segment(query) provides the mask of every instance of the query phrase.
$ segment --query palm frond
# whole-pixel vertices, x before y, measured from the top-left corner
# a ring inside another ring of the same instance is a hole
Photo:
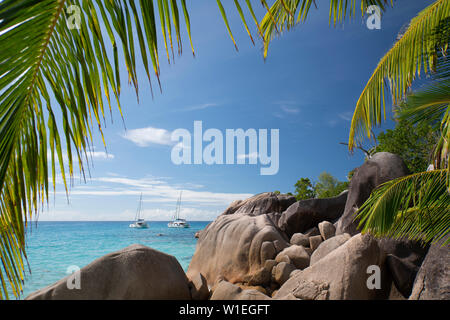
[[[369,80],[357,102],[351,124],[349,139],[349,149],[351,150],[356,146],[358,141],[362,141],[366,136],[371,139],[371,127],[381,124],[385,117],[385,93],[389,86],[394,106],[399,104],[406,94],[412,83],[421,72],[430,73],[436,71],[437,52],[448,44],[442,42],[442,38],[434,36],[441,25],[450,15],[450,0],[438,0],[419,13],[411,22],[405,33],[386,54],[381,60]]]
[[[266,13],[259,23],[250,0],[246,0],[247,8],[256,25],[258,34],[264,45],[264,59],[267,57],[269,46],[274,37],[280,34],[285,30],[289,30],[298,24],[305,21],[313,4],[317,8],[317,4],[315,0],[274,0],[270,6],[269,1],[263,0],[258,0],[264,8]],[[378,5],[383,12],[388,4],[389,0],[330,0],[330,24],[342,23],[348,17],[353,18],[356,14],[356,9],[358,1],[360,1],[361,14],[364,15],[368,7],[372,5]],[[226,12],[222,4],[222,0],[216,0],[231,39],[236,49],[238,48],[229,23]],[[244,27],[253,43],[254,39],[245,19],[244,12],[238,0],[234,0],[236,8],[241,18]],[[393,0],[390,0],[391,6],[393,6]]]
[[[396,110],[396,115],[399,120],[404,120],[413,123],[425,123],[433,127],[440,135],[431,159],[435,168],[448,168],[447,181],[447,186],[450,192],[450,168],[448,165],[448,159],[450,148],[449,142],[450,136],[450,119],[449,115],[450,111],[450,61],[448,49],[438,53],[436,72],[431,75],[433,80],[429,80],[425,86],[408,94],[404,100]],[[450,39],[449,34],[450,19],[446,19],[443,24],[443,27],[438,29],[441,35],[441,39]]]
[[[159,20],[169,62],[173,57],[173,43],[175,37],[181,54],[181,26],[177,0],[140,0],[138,6],[137,1],[117,0],[96,1],[72,0],[2,0],[0,6],[0,104],[0,298],[8,298],[10,289],[16,297],[21,293],[25,274],[26,260],[25,240],[28,223],[39,211],[47,200],[52,181],[54,189],[58,164],[67,191],[68,186],[67,179],[73,175],[76,158],[80,172],[84,174],[84,167],[89,164],[87,156],[92,149],[92,133],[96,127],[101,133],[106,113],[115,99],[120,110],[121,75],[119,70],[122,63],[126,66],[128,79],[138,93],[138,73],[136,52],[139,48],[144,70],[151,84],[152,76],[159,83],[160,74],[157,24]],[[180,0],[186,23],[187,32],[190,38],[189,16],[184,0]],[[66,170],[63,159],[67,152],[68,165]],[[119,51],[123,53],[124,61],[119,61]]]
[[[315,5],[315,1],[311,0],[276,0],[265,15],[261,22],[261,29],[264,35],[264,58],[267,57],[269,46],[274,37],[285,30],[288,31],[298,24],[306,21],[308,15],[313,4]],[[338,23],[342,23],[347,17],[352,18],[356,16],[356,9],[358,0],[330,0],[329,22],[335,26]],[[360,0],[361,15],[365,14],[369,5],[378,5],[383,12],[386,8],[387,0]]]
[[[426,243],[438,241],[450,233],[450,195],[447,191],[445,182],[446,178],[446,169],[418,173],[395,179],[383,184],[374,190],[369,198],[357,212],[356,217],[362,232],[368,232],[378,237],[407,238],[413,240],[420,240]]]

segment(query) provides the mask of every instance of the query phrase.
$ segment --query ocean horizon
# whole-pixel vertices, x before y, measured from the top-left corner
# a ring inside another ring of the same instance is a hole
[[[186,271],[194,253],[197,241],[194,236],[196,232],[205,228],[210,221],[189,221],[190,228],[167,228],[168,221],[146,221],[150,224],[148,229],[137,229],[129,228],[129,224],[134,221],[37,221],[33,221],[28,228],[27,256],[31,274],[27,271],[25,277],[23,293],[19,299],[25,299],[30,293],[50,285],[67,276],[71,268],[76,267],[82,268],[98,258],[133,244],[140,244],[158,250],[176,257],[182,267]]]

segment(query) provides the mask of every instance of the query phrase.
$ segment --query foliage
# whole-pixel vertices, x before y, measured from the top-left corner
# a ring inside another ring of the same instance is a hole
[[[159,38],[156,25],[160,24],[167,60],[173,62],[175,41],[178,55],[182,53],[181,24],[180,13],[182,12],[193,55],[194,53],[190,31],[190,21],[185,0],[138,1],[108,0],[89,1],[85,0],[2,0],[0,4],[0,136],[0,257],[2,265],[0,269],[0,298],[8,297],[8,284],[16,297],[21,293],[26,262],[25,239],[27,224],[48,199],[50,184],[55,185],[56,168],[58,164],[67,190],[66,174],[63,161],[63,147],[67,151],[69,177],[73,174],[74,156],[82,173],[92,145],[92,135],[95,127],[101,132],[107,110],[115,100],[120,111],[121,76],[119,71],[122,64],[126,66],[128,80],[134,87],[138,96],[138,76],[136,51],[140,51],[140,58],[151,87],[153,73],[160,87]],[[405,94],[416,72],[435,70],[435,48],[439,42],[423,38],[449,13],[449,0],[439,0],[418,15],[400,40],[381,61],[359,99],[353,120],[349,146],[353,147],[357,134],[370,133],[370,127],[381,122],[381,103],[384,99],[384,79],[389,81],[395,102]],[[264,45],[264,58],[274,36],[298,23],[305,21],[314,0],[274,0],[270,7],[265,0],[260,0],[267,12],[259,23],[249,0],[245,1]],[[355,16],[357,0],[330,0],[330,23],[342,22],[345,18]],[[80,9],[80,30],[67,29],[68,14],[65,9],[76,4]],[[443,135],[439,145],[441,163],[445,163],[449,136]],[[375,3],[385,9],[386,0],[360,0],[362,15],[368,6]],[[442,119],[440,131],[450,133],[448,111]],[[239,0],[234,0],[247,32],[251,35]],[[221,1],[217,0],[224,21],[234,43],[234,39]],[[51,103],[50,97],[55,97],[56,105]],[[61,113],[61,120],[54,115]]]
[[[306,199],[315,198],[316,194],[312,183],[309,178],[301,178],[301,179],[297,181],[295,185],[295,189],[294,193],[297,200],[298,201]]]
[[[449,212],[450,204],[450,195],[446,190],[446,169],[423,172],[389,181],[377,188],[359,210],[356,217],[361,220],[359,224],[363,232],[369,232],[377,236],[387,236],[395,238],[401,238],[407,235],[409,239],[427,242],[436,242],[443,238],[449,232],[450,226]],[[450,238],[445,243],[450,244]]]
[[[348,188],[349,182],[342,182],[330,174],[326,172],[322,172],[318,177],[318,181],[314,183],[308,178],[303,178],[299,179],[295,185],[295,196],[297,201],[302,200],[314,198],[324,198],[335,197]]]
[[[403,120],[398,122],[393,130],[389,129],[384,132],[379,133],[377,137],[378,144],[375,148],[375,152],[390,152],[399,155],[405,162],[411,173],[415,173],[425,171],[431,162],[432,155],[438,136],[435,130],[428,123],[418,123],[417,125],[413,125],[408,122]]]
[[[315,185],[315,191],[317,198],[327,198],[334,197],[338,195],[348,188],[349,182],[342,182],[340,181],[329,173],[323,172],[318,176],[318,181]]]
[[[441,23],[450,14],[450,0],[437,0],[412,19],[406,31],[380,61],[365,87],[357,103],[352,120],[349,137],[349,145],[350,151],[357,145],[357,141],[361,141],[365,136],[372,138],[372,127],[380,124],[385,118],[385,93],[388,89],[385,83],[389,84],[393,105],[398,105],[405,96],[412,83],[421,73],[430,74],[436,70],[437,56],[439,47],[445,46],[441,38],[432,36]]]
[[[421,240],[426,243],[438,241],[450,233],[450,167],[448,162],[450,134],[450,65],[448,48],[450,17],[450,1],[436,1],[411,21],[409,28],[397,43],[385,56],[372,77],[378,79],[366,86],[365,91],[375,93],[373,89],[375,83],[385,77],[389,78],[394,104],[398,102],[397,117],[402,121],[408,121],[417,125],[409,130],[422,129],[429,131],[432,127],[438,134],[438,141],[432,154],[434,169],[426,172],[420,172],[388,182],[375,189],[357,213],[362,230],[380,236],[390,236],[396,238],[406,237],[413,240]],[[380,122],[380,100],[366,99],[356,106],[349,140],[354,142],[354,133],[358,126],[368,128]],[[407,92],[416,74],[420,75],[422,61],[424,71],[431,75],[422,88]],[[412,161],[416,155],[412,154],[413,158],[409,158],[413,170],[423,168],[423,164]],[[415,158],[421,159],[429,150],[429,145],[423,145],[423,155]],[[381,66],[384,61],[389,61],[389,68]],[[404,131],[400,136],[412,136]],[[415,141],[404,141],[405,144]]]
[[[138,7],[134,1],[110,1],[52,0],[32,1],[2,0],[0,4],[0,197],[1,204],[0,227],[0,299],[8,297],[8,286],[16,297],[21,293],[26,262],[25,237],[28,223],[48,199],[50,184],[55,185],[57,162],[67,191],[67,176],[73,177],[74,157],[78,160],[79,170],[84,174],[83,159],[87,163],[92,144],[92,132],[96,127],[101,133],[107,110],[115,100],[120,112],[121,64],[126,66],[128,79],[138,93],[137,49],[146,75],[151,84],[152,72],[159,83],[160,76],[158,42],[156,27],[158,14],[167,54],[170,62],[169,50],[173,53],[173,42],[177,41],[178,53],[182,52],[180,10],[184,13],[186,29],[190,38],[190,25],[185,0],[158,0],[157,12],[152,1],[141,0]],[[68,159],[68,173],[65,169],[63,157],[65,151]],[[73,14],[77,15],[72,23],[75,28],[68,28]],[[68,14],[72,5],[77,5],[77,11]],[[123,56],[123,61],[119,61],[119,56]]]

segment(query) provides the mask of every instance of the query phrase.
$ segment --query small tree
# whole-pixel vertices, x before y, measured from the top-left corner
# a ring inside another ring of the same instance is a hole
[[[316,198],[324,198],[333,197],[338,195],[342,192],[348,188],[348,182],[340,181],[329,173],[323,171],[319,176],[317,183],[313,183],[309,178],[300,178],[295,185],[295,196],[298,201],[307,199]]]
[[[319,176],[318,181],[315,186],[315,191],[317,198],[327,198],[336,196],[348,188],[348,182],[342,182],[327,172],[322,172]]]
[[[418,123],[417,125],[413,125],[406,121],[400,120],[392,131],[389,129],[377,135],[378,145],[375,149],[376,152],[390,152],[399,155],[404,161],[410,171],[414,173],[425,171],[430,163],[433,150],[438,138],[436,131],[427,123]]]
[[[309,178],[300,178],[295,185],[295,196],[297,200],[297,201],[306,199],[315,198],[316,194],[314,188],[314,186]]]

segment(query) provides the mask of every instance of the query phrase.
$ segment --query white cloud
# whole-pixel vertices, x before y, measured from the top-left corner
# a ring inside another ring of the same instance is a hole
[[[337,125],[338,121],[337,119],[332,119],[327,122],[328,124],[328,126],[333,127],[335,127]]]
[[[66,193],[60,184],[56,190],[58,204],[41,213],[38,220],[57,221],[130,221],[134,216],[138,200],[141,194],[143,195],[143,217],[148,220],[154,220],[167,221],[172,217],[181,189],[182,193],[181,215],[192,221],[208,221],[212,220],[221,213],[235,200],[244,200],[254,195],[246,193],[229,193],[204,190],[204,186],[196,184],[187,183],[183,184],[173,182],[168,178],[147,177],[138,179],[115,175],[111,175],[103,177],[92,178],[85,184],[72,186],[69,191],[70,204],[66,204]]]
[[[174,144],[171,139],[171,132],[167,130],[159,128],[149,127],[145,128],[142,128],[129,130],[122,134],[122,137],[132,142],[141,147],[146,147],[152,144],[163,145],[169,146]]]
[[[103,151],[94,151],[92,152],[88,152],[88,157],[92,157],[94,159],[104,159],[102,160],[114,159],[115,157],[115,155],[108,153],[107,153]]]
[[[353,113],[351,112],[343,112],[338,115],[341,119],[349,122],[352,120]]]
[[[87,150],[86,154],[89,160],[110,160],[115,159],[115,155],[104,151],[95,151],[95,146],[92,151]],[[62,150],[62,156],[63,162],[66,166],[69,162],[69,158],[67,152],[68,151]],[[74,164],[74,165],[78,166],[78,157],[75,151],[76,150],[72,150],[72,160]],[[49,162],[52,158],[51,152],[49,149],[47,152],[47,158]],[[56,151],[55,152],[54,156],[56,161],[59,161],[58,155]],[[85,160],[85,154],[81,154],[82,160]]]
[[[51,209],[41,213],[38,218],[38,221],[132,221],[135,215],[135,210],[125,210],[114,212],[109,211],[107,212],[90,211],[73,209],[59,210]],[[221,214],[223,210],[214,210],[200,209],[192,207],[182,207],[180,211],[180,216],[189,220],[187,221],[211,221]],[[144,209],[141,213],[141,217],[148,221],[170,221],[173,217],[175,209],[161,209],[157,208],[153,209]]]
[[[283,105],[280,107],[282,111],[288,114],[298,114],[300,111],[300,109],[296,107],[284,105]]]
[[[243,200],[253,196],[253,194],[243,193],[228,193],[205,191],[199,190],[204,186],[189,183],[184,185],[169,183],[161,178],[146,178],[136,179],[125,177],[113,176],[115,177],[107,177],[91,178],[92,184],[88,185],[74,186],[69,192],[70,196],[93,196],[102,197],[137,196],[143,194],[144,202],[159,203],[176,203],[181,190],[183,191],[182,202],[190,204],[194,206],[219,206],[225,208],[232,202],[236,200]],[[57,191],[57,194],[65,194],[65,191]]]
[[[218,104],[214,103],[207,103],[199,105],[189,107],[183,110],[188,111],[201,110],[206,109],[211,107],[215,107],[219,106]]]
[[[295,101],[288,101],[286,100],[282,101],[277,101],[273,103],[279,107],[279,111],[275,112],[273,115],[276,117],[280,118],[284,118],[287,116],[291,116],[299,114],[301,110],[298,106],[298,103]]]

